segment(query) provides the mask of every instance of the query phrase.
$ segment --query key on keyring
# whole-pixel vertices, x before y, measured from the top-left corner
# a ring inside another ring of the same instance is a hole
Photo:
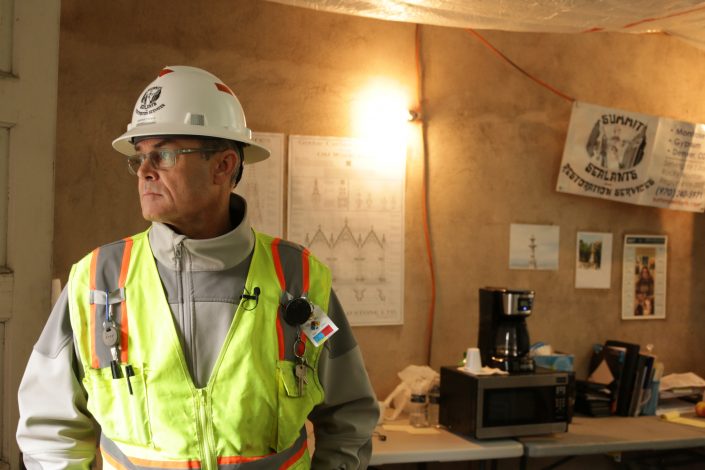
[[[304,362],[299,362],[295,367],[295,375],[297,379],[298,395],[301,396],[304,394],[304,388],[307,383],[306,372],[306,366]]]

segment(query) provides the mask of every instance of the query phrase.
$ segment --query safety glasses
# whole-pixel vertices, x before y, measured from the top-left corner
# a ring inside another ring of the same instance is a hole
[[[155,169],[166,169],[174,167],[178,155],[191,154],[206,154],[220,151],[223,149],[213,148],[196,148],[168,149],[164,148],[145,153],[137,154],[127,157],[128,169],[131,174],[136,175],[143,162],[148,159],[150,163]]]

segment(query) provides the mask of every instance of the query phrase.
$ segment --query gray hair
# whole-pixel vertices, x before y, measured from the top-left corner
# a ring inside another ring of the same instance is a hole
[[[244,148],[245,144],[233,140],[217,138],[204,138],[202,139],[220,151],[231,149],[235,151],[239,158],[239,166],[233,174],[231,181],[231,189],[234,189],[237,185],[242,177],[244,169]],[[211,153],[203,155],[205,159],[210,159]]]

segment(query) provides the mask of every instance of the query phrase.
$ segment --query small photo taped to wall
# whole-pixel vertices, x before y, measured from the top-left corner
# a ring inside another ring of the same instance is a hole
[[[667,235],[625,235],[624,242],[622,274],[622,319],[636,320],[641,319],[666,319],[666,313],[667,243]]]

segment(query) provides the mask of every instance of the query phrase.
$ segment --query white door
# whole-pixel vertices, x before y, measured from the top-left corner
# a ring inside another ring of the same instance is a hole
[[[0,470],[19,469],[19,453],[15,440],[15,432],[18,418],[17,389],[28,358],[49,313],[50,299],[53,223],[53,173],[55,146],[60,0],[0,0],[0,440]]]

